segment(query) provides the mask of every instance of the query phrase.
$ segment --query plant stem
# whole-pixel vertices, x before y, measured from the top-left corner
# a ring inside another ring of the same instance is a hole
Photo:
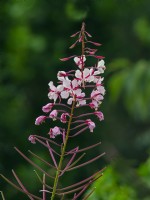
[[[55,200],[54,199],[56,192],[58,182],[59,178],[60,170],[61,172],[62,163],[63,161],[66,148],[69,136],[71,123],[72,122],[74,107],[75,107],[75,103],[76,101],[74,100],[72,105],[70,117],[69,119],[67,131],[64,144],[63,145],[61,155],[59,162],[58,169],[57,169],[55,178],[54,183],[53,189],[52,193],[51,200]]]
[[[81,30],[82,44],[82,70],[83,72],[84,64],[83,60],[84,58],[84,52],[85,46],[84,39],[85,35],[84,37],[85,25],[85,24],[83,21]]]

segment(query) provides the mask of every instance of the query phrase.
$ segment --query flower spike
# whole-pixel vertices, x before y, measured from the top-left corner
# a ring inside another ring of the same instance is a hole
[[[49,101],[42,108],[43,114],[36,118],[35,125],[48,124],[48,133],[41,133],[41,135],[31,135],[27,138],[32,144],[36,145],[40,144],[50,157],[52,164],[31,151],[28,152],[43,165],[37,165],[34,161],[30,159],[15,146],[15,150],[28,162],[41,172],[42,172],[42,178],[36,173],[40,182],[41,186],[40,192],[42,192],[42,199],[34,195],[27,191],[27,190],[14,171],[13,174],[19,185],[17,186],[4,176],[1,176],[13,186],[27,195],[29,199],[46,200],[50,194],[50,200],[54,200],[57,194],[62,199],[67,198],[68,193],[72,195],[72,200],[78,200],[85,190],[95,181],[102,176],[101,172],[105,169],[99,170],[99,169],[87,178],[85,178],[76,183],[63,187],[59,184],[62,176],[66,175],[73,170],[81,168],[96,161],[106,154],[104,153],[99,154],[91,159],[88,159],[88,151],[99,146],[101,142],[94,144],[87,145],[86,147],[80,147],[77,140],[73,144],[72,148],[68,148],[68,143],[76,137],[80,137],[83,133],[93,137],[94,131],[96,128],[96,124],[93,118],[98,118],[100,124],[104,119],[104,114],[98,109],[104,100],[105,90],[103,83],[104,78],[102,76],[106,68],[105,64],[104,57],[96,53],[98,48],[101,44],[91,40],[92,35],[85,30],[85,24],[83,21],[81,28],[81,30],[71,35],[71,38],[76,38],[72,45],[68,48],[73,49],[77,45],[81,46],[81,55],[73,55],[59,59],[62,61],[72,61],[73,66],[74,68],[67,71],[63,69],[57,73],[57,82],[50,81],[48,84],[49,89],[48,92],[48,97]],[[47,184],[47,177],[53,179],[53,187]],[[89,66],[88,61],[96,59],[95,65]],[[93,188],[90,193],[87,194],[83,200],[86,200],[94,192]],[[82,110],[83,106],[87,108],[88,112]],[[52,170],[45,170],[45,168],[40,166],[45,166],[46,168],[52,168]],[[94,44],[94,48],[88,47]],[[84,156],[85,161],[82,160]],[[51,176],[51,171],[53,172]]]

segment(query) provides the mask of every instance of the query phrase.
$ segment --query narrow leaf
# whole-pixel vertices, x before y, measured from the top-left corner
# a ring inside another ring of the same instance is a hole
[[[47,148],[48,147],[47,144],[46,144],[42,141],[40,139],[36,138],[37,141]],[[55,151],[55,150],[51,148],[54,153],[59,156],[61,155]]]
[[[62,196],[61,200],[64,200],[65,195],[62,195]]]
[[[89,181],[90,180],[94,179],[94,177],[98,175],[100,173],[106,169],[104,168],[95,173],[91,176],[85,179],[74,184],[61,189],[58,189],[58,191],[62,191],[67,190],[69,189],[77,186]],[[101,173],[100,175],[102,175]]]
[[[86,147],[82,149],[78,150],[78,153],[81,152],[91,149],[100,145],[102,143],[100,142],[98,143],[97,143],[88,147]]]
[[[15,147],[14,147],[17,152],[26,160],[32,165],[42,172],[46,174],[47,176],[53,179],[55,178],[52,176],[51,176],[41,168],[37,165],[31,160],[26,156],[18,149]]]
[[[1,174],[0,174],[2,178],[12,186],[21,192],[27,195],[29,195],[38,200],[42,200],[42,199],[30,193],[24,191],[19,187],[11,181]]]
[[[87,127],[86,127],[82,129],[73,135],[72,135],[68,137],[72,137],[71,138],[76,136],[80,134],[89,128]]]
[[[51,143],[55,144],[55,145],[60,147],[61,145],[58,144],[52,140],[49,139],[41,136],[35,135],[36,137],[42,139],[46,141],[49,141]]]
[[[103,153],[88,161],[77,166],[71,168],[66,171],[71,171],[78,168],[82,167],[93,162],[98,159],[104,155],[105,155],[105,152]]]
[[[52,151],[52,147],[51,149],[49,142],[48,144],[48,141],[46,141],[50,154],[56,168],[58,168],[58,166],[56,162],[55,158]]]
[[[43,183],[42,179],[40,177],[36,171],[37,170],[33,170],[41,183],[41,184],[46,186],[47,188],[52,189],[54,188],[50,186],[45,183]]]
[[[0,191],[2,198],[2,200],[6,200],[5,199],[4,195],[2,191]]]
[[[89,182],[89,183],[85,185],[81,191],[72,199],[75,200],[80,196],[81,196],[81,195],[88,187],[91,183],[92,181]]]
[[[39,156],[35,154],[29,150],[28,152],[32,155],[40,160],[49,166],[56,169],[56,167],[52,165],[43,159]]]
[[[86,154],[87,153],[83,153],[79,158],[70,165],[70,168],[77,164]]]
[[[96,188],[97,187],[94,187],[89,194],[88,194],[81,200],[86,200],[92,195]]]
[[[45,174],[43,174],[43,200],[46,200],[46,194],[44,190],[45,190]]]
[[[78,146],[75,150],[74,154],[73,155],[69,161],[64,169],[61,173],[60,176],[62,176],[69,167],[73,161],[76,155],[77,150],[78,152]]]
[[[30,193],[28,191],[22,183],[14,171],[13,169],[12,172],[16,180],[25,193]],[[28,196],[30,200],[34,200],[30,195],[26,195]]]

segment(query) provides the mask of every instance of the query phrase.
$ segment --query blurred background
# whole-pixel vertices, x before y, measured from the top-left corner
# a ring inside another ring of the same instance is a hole
[[[87,176],[96,170],[107,166],[103,177],[98,180],[95,184],[97,188],[90,200],[150,200],[150,89],[150,0],[53,0],[46,1],[34,0],[1,0],[0,3],[0,172],[13,180],[12,176],[11,169],[15,169],[23,181],[32,192],[36,194],[39,189],[39,186],[37,178],[33,171],[34,167],[30,165],[20,157],[13,147],[16,146],[28,155],[27,149],[33,150],[42,156],[46,158],[45,152],[41,151],[40,146],[30,144],[27,140],[28,136],[35,133],[41,135],[47,134],[50,125],[46,124],[39,127],[35,127],[34,122],[36,117],[42,114],[41,107],[47,103],[48,84],[50,80],[56,82],[56,75],[58,70],[74,69],[75,65],[72,61],[63,63],[58,60],[60,58],[79,53],[78,49],[69,50],[68,47],[75,41],[68,37],[80,29],[83,20],[85,21],[87,31],[93,35],[93,41],[99,42],[103,44],[99,49],[99,54],[105,56],[106,67],[104,83],[107,91],[101,109],[105,117],[105,121],[98,123],[96,130],[91,136],[91,133],[84,134],[78,142],[85,146],[101,140],[102,144],[98,149],[94,149],[90,153],[89,157],[105,151],[106,155],[102,159],[87,166],[86,170],[80,169],[71,174],[65,179],[65,183],[76,182],[80,176]],[[0,179],[0,188],[4,193],[7,199],[15,200],[18,199],[27,199],[27,197],[20,193]]]

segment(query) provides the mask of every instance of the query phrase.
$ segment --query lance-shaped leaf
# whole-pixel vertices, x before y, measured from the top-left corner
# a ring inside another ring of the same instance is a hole
[[[14,171],[13,169],[12,172],[16,180],[25,193],[30,193],[28,191],[20,180],[17,175]],[[35,200],[31,197],[33,196],[27,195],[28,196],[30,200]]]
[[[88,161],[74,167],[67,169],[67,171],[71,171],[78,168],[82,167],[91,163],[102,157],[104,154],[105,156],[105,152],[103,153]]]
[[[68,137],[72,138],[76,136],[77,136],[83,132],[87,129],[88,129],[87,125],[86,127],[82,129],[76,133]]]
[[[44,184],[46,188],[47,187],[48,189],[52,189],[54,188],[50,186],[43,182],[43,181],[40,177],[36,170],[34,170],[35,173],[38,178],[38,179],[43,186]]]
[[[14,147],[17,152],[26,160],[32,165],[37,168],[37,169],[45,174],[49,177],[53,179],[55,178],[52,176],[51,176],[40,167],[31,160],[26,156],[18,149],[15,147]]]
[[[46,196],[45,187],[45,180],[46,182],[45,178],[45,174],[43,174],[43,200],[46,200]]]
[[[77,152],[79,148],[77,147],[75,150],[75,151],[71,158],[64,169],[61,173],[60,176],[62,176],[69,167],[73,161],[76,155],[76,151]]]
[[[78,150],[76,153],[78,153],[89,150],[100,145],[102,143],[100,142],[97,143],[92,145]],[[66,155],[71,154],[73,153],[74,149],[71,150],[67,152],[66,151]]]
[[[95,181],[100,178],[103,174],[101,174],[96,177],[97,178],[92,179],[87,183],[83,185],[72,190],[65,192],[57,194],[59,195],[63,195],[64,193],[64,195],[73,193],[77,191],[81,190],[77,196],[76,194],[76,198],[80,196],[87,188],[87,187],[93,183]]]
[[[62,196],[61,200],[64,200],[65,195],[62,195]]]
[[[50,167],[57,169],[56,168],[56,167],[52,165],[48,162],[39,156],[29,150],[27,151],[33,156],[37,158],[41,161],[43,162]]]
[[[34,198],[38,200],[42,200],[42,199],[28,192],[26,192],[15,184],[7,178],[1,174],[0,174],[3,179],[16,189],[23,193],[27,195],[29,195]]]
[[[44,142],[37,138],[36,139],[37,141],[47,148],[48,148],[47,143],[44,143]],[[60,156],[59,152],[58,154],[53,148],[52,150],[56,155]],[[45,141],[47,142],[49,140]]]
[[[69,191],[64,192],[60,193],[57,194],[59,195],[65,195],[73,193],[83,189],[87,184],[87,183],[83,185]]]
[[[73,200],[75,200],[80,196],[81,196],[84,191],[88,188],[92,181],[91,180],[88,184],[84,185],[83,189],[77,194],[74,196]]]
[[[54,144],[59,147],[61,146],[61,145],[57,143],[52,140],[45,137],[40,136],[36,135],[33,135],[36,137],[42,139],[46,141],[48,141],[53,144]]]
[[[76,183],[72,185],[65,187],[66,188],[56,189],[59,191],[63,191],[76,187],[89,181],[90,180],[94,180],[94,179],[98,174],[102,175],[102,172],[106,169],[104,168],[100,170],[89,177],[85,179],[83,179],[83,180]]]
[[[77,126],[74,126],[76,127],[69,129],[72,130],[70,131],[75,130],[87,124],[84,123],[83,124],[84,120],[81,122],[83,123]],[[78,123],[77,121],[76,123]],[[78,121],[79,121],[79,120],[78,119]]]
[[[86,200],[92,195],[96,188],[97,187],[94,187],[89,194],[88,194],[81,200]]]
[[[102,176],[104,174],[100,174],[99,176],[88,182],[90,183],[86,184],[84,188],[76,195],[74,200],[75,200],[80,196],[81,196],[84,191],[94,182]]]
[[[97,143],[93,145],[89,146],[79,150],[78,150],[77,154],[78,153],[89,150],[100,145],[102,143],[100,142],[98,143]]]
[[[83,153],[81,156],[70,165],[70,168],[76,165],[86,154],[87,153]]]
[[[0,191],[2,198],[2,200],[6,200],[5,199],[4,195],[2,191]]]
[[[55,159],[52,149],[50,146],[51,145],[47,142],[49,141],[46,141],[50,154],[54,164],[57,169],[58,167],[58,166]]]

